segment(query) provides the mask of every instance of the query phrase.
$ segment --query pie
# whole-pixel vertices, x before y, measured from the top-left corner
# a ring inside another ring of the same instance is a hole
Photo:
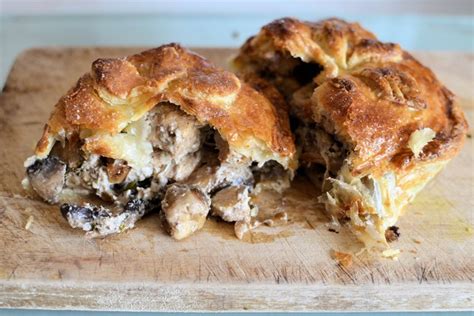
[[[440,83],[434,74],[398,45],[379,41],[374,35],[356,23],[349,23],[339,19],[329,19],[314,23],[285,18],[274,21],[263,27],[259,33],[246,41],[233,62],[234,68],[244,77],[258,77],[270,82],[282,93],[290,107],[291,127],[296,139],[299,163],[309,176],[323,191],[319,199],[335,224],[346,223],[368,249],[387,248],[387,235],[397,231],[395,225],[404,208],[423,188],[462,148],[467,129],[466,120],[452,93]]]
[[[248,197],[260,182],[281,190],[288,186],[297,165],[294,142],[290,129],[285,100],[276,89],[260,80],[255,80],[256,89],[240,80],[233,74],[216,67],[203,58],[176,44],[169,44],[124,58],[95,60],[91,71],[80,78],[75,86],[58,101],[32,156],[25,163],[26,170],[25,187],[33,190],[46,201],[60,205],[61,212],[72,227],[84,229],[92,237],[118,233],[134,226],[136,221],[147,213],[161,209],[161,215],[171,235],[177,239],[185,238],[202,227],[210,212],[226,221],[235,222],[237,235],[243,235],[240,231],[251,224],[251,215],[257,211]]]
[[[364,243],[366,249],[389,249],[388,243],[398,236],[397,220],[405,208],[423,188],[462,148],[467,129],[467,122],[453,95],[430,70],[396,44],[382,42],[358,24],[336,19],[329,19],[313,23],[286,18],[271,22],[246,41],[233,61],[233,66],[239,77],[214,66],[203,58],[176,44],[166,45],[121,59],[99,59],[93,63],[91,71],[80,78],[75,87],[59,100],[36,147],[35,155],[27,159],[24,185],[48,202],[61,205],[61,211],[71,226],[83,229],[91,236],[102,236],[132,228],[137,220],[149,212],[158,211],[171,235],[180,240],[202,228],[209,214],[221,217],[224,221],[235,222],[236,235],[241,238],[245,231],[257,226],[258,207],[252,203],[252,197],[265,188],[281,192],[288,188],[297,168],[306,174],[323,192],[316,198],[323,205],[335,229],[344,224]]]

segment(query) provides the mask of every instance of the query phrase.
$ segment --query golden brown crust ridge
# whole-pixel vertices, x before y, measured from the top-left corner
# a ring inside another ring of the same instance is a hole
[[[254,142],[262,143],[264,154],[280,156],[291,160],[295,150],[288,124],[281,123],[285,118],[280,117],[268,98],[241,81],[231,73],[215,67],[203,58],[175,44],[169,44],[121,59],[99,59],[93,63],[91,72],[81,77],[76,85],[57,103],[43,135],[36,148],[36,156],[45,157],[49,152],[54,141],[75,133],[88,136],[104,134],[113,135],[118,133],[130,123],[139,119],[159,102],[166,101],[180,106],[182,110],[219,130],[222,137],[228,141],[231,148],[249,147]]]
[[[271,84],[267,81],[261,78],[249,75],[243,77],[244,82],[248,84],[255,90],[262,94],[271,102],[277,113],[276,117],[278,118],[277,122],[276,122],[278,128],[274,131],[273,136],[275,143],[282,143],[285,139],[289,138],[294,139],[290,129],[289,118],[288,111],[289,113],[289,108],[288,104],[284,99],[280,92]],[[282,148],[282,150],[288,150],[286,149]]]
[[[326,127],[330,126],[345,144],[350,145],[353,152],[351,159],[354,173],[374,171],[384,163],[389,163],[396,168],[408,168],[415,161],[423,161],[435,158],[443,160],[453,157],[462,146],[467,128],[467,124],[462,112],[454,102],[452,93],[439,82],[434,74],[397,45],[378,41],[373,34],[365,30],[358,23],[350,23],[337,19],[330,19],[315,23],[304,22],[289,18],[283,18],[275,21],[263,27],[260,33],[248,40],[244,45],[235,61],[237,68],[244,73],[251,73],[265,75],[265,70],[259,66],[283,54],[298,58],[307,63],[317,63],[324,68],[313,80],[315,87],[309,104],[299,109],[300,113],[311,113],[314,120]],[[418,159],[408,148],[408,141],[413,131],[429,127],[437,133],[435,139],[428,144]]]

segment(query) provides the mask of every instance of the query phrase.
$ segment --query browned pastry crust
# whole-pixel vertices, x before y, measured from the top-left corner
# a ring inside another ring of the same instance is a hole
[[[291,133],[286,102],[278,91],[260,80],[251,81],[251,85],[245,83],[233,74],[216,67],[203,58],[175,44],[169,44],[124,58],[114,59],[99,59],[92,64],[92,70],[80,78],[75,87],[58,101],[34,153],[25,163],[27,177],[23,183],[26,189],[31,188],[49,203],[63,203],[61,211],[72,227],[84,229],[92,237],[118,233],[130,228],[146,213],[160,209],[173,237],[177,239],[185,238],[202,227],[212,206],[218,210],[219,202],[228,213],[237,212],[241,217],[229,216],[224,220],[244,222],[250,221],[254,211],[247,196],[254,186],[254,176],[277,172],[284,179],[291,178],[297,166],[294,141]],[[235,207],[218,199],[211,202],[211,194],[237,186],[247,198]],[[102,200],[85,203],[95,195]]]
[[[293,157],[295,151],[292,136],[284,116],[280,116],[266,97],[238,79],[234,74],[215,67],[203,58],[175,44],[169,44],[121,59],[99,59],[93,63],[91,72],[81,77],[78,82],[56,105],[53,113],[36,148],[36,156],[41,159],[48,155],[55,140],[60,140],[73,134],[79,134],[86,139],[83,151],[113,158],[118,158],[113,148],[103,141],[101,135],[118,135],[129,123],[139,119],[158,103],[166,101],[178,105],[184,112],[195,117],[202,123],[206,123],[217,129],[222,137],[229,143],[230,148],[255,160],[260,161],[274,159],[287,166],[297,166]]]
[[[314,80],[317,86],[306,108],[300,110],[322,124],[326,121],[330,121],[340,138],[355,151],[352,161],[354,174],[372,172],[388,163],[398,168],[409,168],[415,161],[437,159],[448,159],[454,156],[462,146],[467,128],[467,124],[461,109],[455,104],[453,94],[439,82],[431,70],[421,64],[396,44],[379,42],[373,34],[365,30],[358,23],[350,23],[337,19],[330,19],[315,23],[304,22],[289,18],[283,18],[275,21],[263,27],[258,35],[247,40],[236,59],[236,65],[244,73],[261,73],[262,69],[258,69],[258,63],[262,60],[275,58],[278,53],[287,53],[308,63],[316,63],[322,66],[323,70]],[[427,126],[436,132],[436,138],[425,147],[422,153],[417,159],[407,146],[410,135],[415,131]]]
[[[394,225],[405,205],[409,203],[424,186],[462,148],[467,128],[467,122],[452,93],[440,83],[434,74],[396,44],[379,42],[375,36],[356,23],[349,23],[339,19],[329,19],[314,23],[284,17],[264,26],[257,35],[248,39],[233,62],[235,67],[244,76],[259,76],[272,82],[285,96],[290,105],[290,113],[299,122],[297,143],[303,143],[300,158],[302,164],[324,164],[326,169],[323,185],[324,194],[320,198],[333,218],[348,220],[351,228],[368,247],[387,244],[384,231]]]

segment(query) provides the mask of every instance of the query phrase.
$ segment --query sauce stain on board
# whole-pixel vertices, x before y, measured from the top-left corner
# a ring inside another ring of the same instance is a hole
[[[267,234],[267,233],[256,231],[251,231],[245,234],[242,240],[244,242],[255,244],[260,243],[269,243],[274,241],[278,239],[294,236],[294,232],[290,230],[284,230],[279,232]]]
[[[233,240],[239,242],[254,243],[252,244],[261,243],[269,243],[282,238],[286,238],[294,235],[294,232],[288,229],[279,231],[275,228],[271,228],[271,232],[263,232],[261,229],[265,227],[259,227],[246,233],[243,238],[244,239],[239,240],[236,236],[234,232],[234,223],[225,222],[219,219],[214,217],[210,217],[206,222],[202,230],[203,231],[219,237],[225,240]]]
[[[424,212],[414,212],[419,216],[421,221],[424,221],[424,226],[428,229],[436,226],[437,233],[442,233],[445,237],[455,241],[462,241],[473,237],[474,233],[474,227],[468,220],[460,216],[453,202],[438,194],[425,190],[420,193],[415,199],[411,207],[422,210],[424,209]],[[443,230],[438,228],[443,225]],[[409,212],[411,211],[406,209],[404,210]]]
[[[215,235],[223,239],[228,240],[238,240],[234,232],[234,223],[226,222],[215,217],[209,217],[206,221],[203,228],[202,227],[201,232],[206,232],[210,234]]]

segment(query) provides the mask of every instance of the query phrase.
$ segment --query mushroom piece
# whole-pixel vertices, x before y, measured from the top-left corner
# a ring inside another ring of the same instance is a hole
[[[173,184],[168,187],[168,189],[161,204],[162,208],[162,216],[164,216],[165,223],[171,236],[178,240],[185,238],[203,227],[210,208],[210,198],[200,190],[184,184]]]
[[[249,186],[253,184],[253,175],[250,168],[246,164],[231,163],[225,162],[218,166],[213,166],[205,165],[195,170],[184,182],[190,186],[199,188],[203,192],[207,194],[218,189],[231,185],[232,186]]]
[[[87,232],[87,237],[92,237],[105,236],[123,231],[134,227],[135,223],[153,208],[153,204],[147,201],[135,199],[128,202],[121,213],[117,214],[113,214],[110,210],[102,206],[95,206],[87,203],[83,205],[67,204],[63,204],[61,207],[61,213],[67,220],[71,227],[76,228],[80,228]]]
[[[65,180],[66,164],[54,156],[51,156],[41,160],[37,160],[27,168],[27,176],[30,184],[37,194],[49,203],[56,203],[63,188]]]
[[[181,183],[174,183],[168,187],[162,203],[162,215],[164,222],[173,238],[178,239],[182,239],[190,235],[203,227],[210,209],[211,203],[210,195],[212,191],[228,186],[242,186],[249,185],[253,180],[253,176],[248,166],[236,164],[223,163],[219,166],[213,166],[205,165],[195,170],[188,179]]]

